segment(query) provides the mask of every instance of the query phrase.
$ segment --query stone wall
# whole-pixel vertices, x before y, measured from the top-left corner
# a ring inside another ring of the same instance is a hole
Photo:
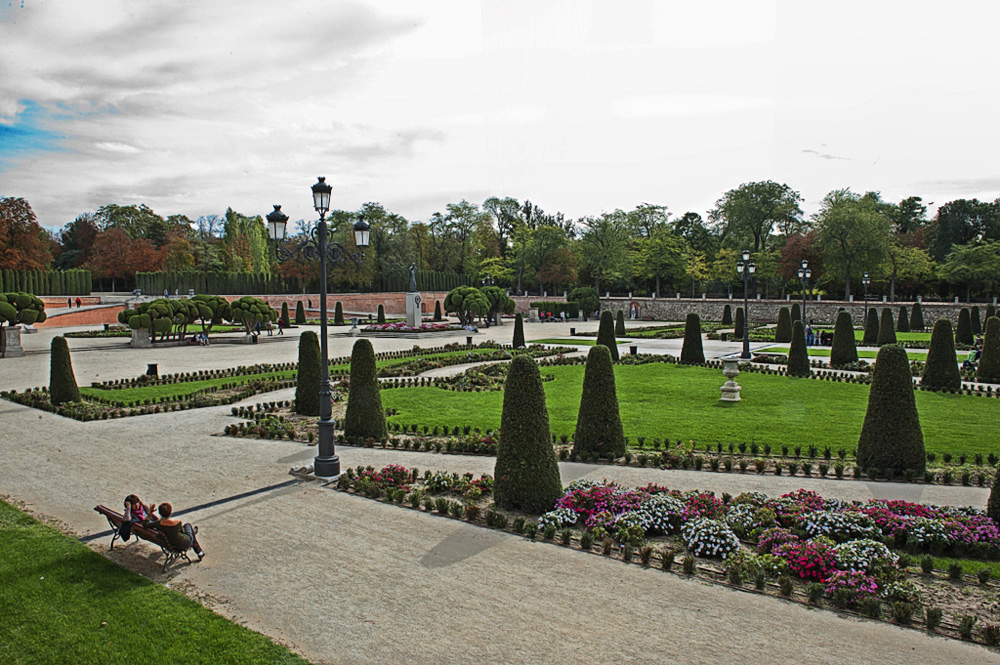
[[[405,292],[393,292],[391,293],[368,293],[328,294],[327,299],[328,316],[332,318],[337,301],[341,302],[345,316],[376,316],[379,303],[383,305],[387,318],[405,318],[406,312]],[[302,302],[309,318],[316,318],[319,314],[319,294],[288,294],[286,295],[269,295],[255,296],[267,302],[272,307],[280,311],[283,301],[288,303],[290,317],[294,318],[297,302]],[[437,299],[443,302],[448,292],[421,292],[421,313],[432,317]],[[244,296],[223,296],[231,302]]]

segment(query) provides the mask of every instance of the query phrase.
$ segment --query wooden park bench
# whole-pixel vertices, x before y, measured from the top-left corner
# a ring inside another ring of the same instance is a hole
[[[159,546],[165,557],[163,568],[164,573],[170,564],[181,558],[191,564],[191,560],[187,555],[187,551],[190,547],[182,551],[175,548],[170,544],[165,534],[157,530],[134,522],[131,527],[131,535]],[[119,532],[123,519],[123,515],[102,505],[98,505],[93,509],[106,518],[113,534],[109,549],[113,549],[114,542],[121,537]]]

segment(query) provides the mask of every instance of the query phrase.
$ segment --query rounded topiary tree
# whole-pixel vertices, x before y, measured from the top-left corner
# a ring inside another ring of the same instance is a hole
[[[304,331],[299,338],[299,348],[295,400],[295,410],[297,414],[312,416],[319,416],[319,395],[321,375],[321,362],[319,341],[317,333],[313,331]]]
[[[953,391],[961,388],[961,375],[959,370],[951,324],[950,320],[943,318],[937,321],[934,327],[921,382],[922,386],[927,389]]]
[[[730,304],[726,304],[724,307],[721,323],[724,326],[733,326],[733,318],[732,309]]]
[[[487,297],[477,288],[470,286],[462,286],[454,289],[448,293],[444,301],[444,311],[455,314],[463,326],[471,325],[477,317],[485,315],[489,310],[490,306]]]
[[[890,308],[886,307],[882,311],[878,334],[877,345],[882,346],[888,344],[896,344],[896,338],[892,313]]]
[[[11,326],[22,324],[30,325],[37,323],[42,323],[46,320],[45,305],[41,299],[31,294],[23,292],[0,293],[0,328],[6,323]]]
[[[515,317],[515,322],[512,343],[513,348],[523,348],[526,346],[525,342],[523,324],[523,317],[522,313],[517,313]]]
[[[977,368],[977,379],[982,382],[995,383],[1000,383],[1000,318],[994,316],[986,319],[982,353]]]
[[[281,308],[280,319],[282,326],[287,328],[290,324],[289,309],[287,302],[283,302]]]
[[[700,318],[697,313],[692,312],[687,315],[685,329],[685,334],[680,359],[680,363],[691,364],[705,364],[705,359],[702,342]]]
[[[613,366],[609,349],[602,345],[594,345],[588,354],[583,384],[583,388],[574,440],[573,454],[581,456],[594,455],[602,458],[615,459],[625,454],[626,446],[619,410]]]
[[[613,361],[619,361],[619,356],[614,329],[614,320],[610,311],[604,310],[601,314],[596,344],[606,346],[609,350]]]
[[[499,508],[520,510],[533,514],[539,514],[551,510],[562,493],[558,464],[552,443],[544,390],[539,370],[533,359],[518,354],[511,362],[505,384],[498,449],[494,473],[494,500]]]
[[[973,306],[970,311],[970,317],[971,329],[973,336],[981,335],[983,330],[978,306]]]
[[[787,343],[791,341],[792,335],[792,321],[790,312],[788,307],[782,306],[779,311],[774,339],[776,343]]]
[[[380,303],[377,309],[377,323],[384,324],[386,321],[384,305]]]
[[[744,318],[744,311],[742,307],[737,307],[735,312],[734,329],[734,335],[736,339],[742,339],[744,332],[745,325]]]
[[[295,322],[297,325],[306,323],[305,313],[303,304],[300,299],[296,305]]]
[[[230,320],[242,325],[247,335],[251,334],[258,324],[277,321],[279,315],[278,311],[272,308],[264,301],[251,296],[245,296],[230,304]],[[151,315],[155,308],[151,307],[149,311]],[[154,301],[154,305],[161,301]],[[164,304],[170,301],[163,300]]]
[[[857,362],[858,357],[852,319],[848,311],[840,311],[837,316],[831,350],[830,361],[831,366],[841,366]]]
[[[342,303],[338,300],[335,305],[334,321],[334,325],[344,325],[345,323]]]
[[[911,331],[922,331],[926,326],[923,317],[921,303],[918,301],[914,303],[912,308],[909,322]]]
[[[1000,473],[995,474],[993,483],[986,507],[986,515],[993,520],[996,524],[1000,525]]]
[[[897,324],[897,328],[898,332],[903,333],[910,332],[910,325],[906,307],[904,306],[900,306]]]
[[[917,410],[907,354],[901,346],[890,344],[880,348],[873,372],[867,409],[857,448],[857,463],[863,469],[874,467],[899,473],[909,470],[922,474],[925,469],[925,453],[923,437]]]
[[[795,320],[792,325],[792,330],[791,343],[788,356],[787,371],[789,375],[801,377],[807,377],[811,374],[805,336],[805,328],[800,320]]]
[[[624,318],[624,314],[623,310],[619,310],[616,315],[615,332],[616,337],[626,337],[626,332]]]
[[[792,303],[791,312],[791,317],[792,321],[801,321],[802,319],[801,309],[799,303]]]
[[[876,308],[869,308],[865,323],[862,345],[869,346],[877,346],[880,326],[878,314]]]
[[[443,321],[443,318],[440,300],[435,300],[435,306],[433,320],[435,322],[439,322]]]
[[[957,326],[955,330],[955,343],[958,344],[972,345],[974,342],[971,325],[971,315],[968,308],[961,308],[958,319]]]
[[[351,358],[348,399],[344,423],[344,440],[358,442],[371,438],[377,441],[384,441],[388,435],[385,414],[382,404],[377,374],[375,355],[370,340],[360,339],[354,345]]]
[[[55,336],[51,342],[50,365],[50,380],[49,389],[51,402],[54,407],[67,402],[80,402],[80,394],[73,370],[69,349],[65,338],[61,336]]]

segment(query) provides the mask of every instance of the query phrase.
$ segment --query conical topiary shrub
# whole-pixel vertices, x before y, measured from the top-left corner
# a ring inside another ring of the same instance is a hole
[[[910,328],[909,319],[907,314],[907,310],[905,306],[900,306],[897,324],[897,332],[904,333],[910,332]]]
[[[380,303],[377,309],[377,323],[382,324],[386,323],[386,319],[385,314],[384,305]]]
[[[511,362],[505,383],[499,440],[494,475],[494,500],[499,508],[521,510],[531,514],[540,514],[551,510],[562,493],[558,464],[552,443],[544,391],[539,370],[535,362],[526,356],[518,354]]]
[[[602,458],[615,459],[625,454],[626,446],[619,410],[613,366],[609,349],[601,345],[594,345],[588,354],[583,384],[583,389],[574,439],[573,454],[585,457],[591,455]]]
[[[983,330],[980,318],[980,314],[978,306],[973,306],[970,311],[970,316],[971,330],[974,337],[982,334],[982,330]]]
[[[787,369],[788,374],[792,376],[804,377],[808,377],[811,373],[805,337],[805,328],[800,320],[795,320],[792,325],[792,335],[788,358]]]
[[[867,409],[857,447],[857,463],[861,469],[875,468],[901,473],[907,470],[922,474],[925,469],[925,453],[923,437],[917,410],[907,354],[901,346],[890,344],[880,348],[873,372]]]
[[[613,317],[610,311],[604,310],[601,314],[596,344],[606,346],[609,350],[613,361],[619,361],[619,356],[614,329],[614,322]]]
[[[951,324],[950,320],[943,318],[937,321],[934,327],[921,382],[922,386],[927,389],[936,390],[954,391],[961,388],[961,375],[959,370]]]
[[[66,339],[60,335],[52,338],[50,356],[50,382],[49,386],[51,405],[57,406],[67,402],[80,402],[80,395],[72,365],[70,353]]]
[[[442,313],[441,304],[440,300],[435,300],[435,307],[433,321],[436,322],[441,322],[443,319]]]
[[[798,302],[792,304],[790,316],[792,321],[802,321],[802,317],[801,308]]]
[[[733,326],[733,320],[732,309],[730,304],[726,304],[724,308],[721,322],[722,326]]]
[[[993,483],[986,508],[986,515],[993,520],[996,524],[1000,524],[1000,473],[995,474]]]
[[[338,300],[335,305],[334,324],[337,325],[345,325],[342,303]]]
[[[971,346],[974,342],[971,325],[971,315],[968,308],[962,308],[959,314],[957,326],[955,332],[955,344],[963,344]]]
[[[525,348],[525,342],[523,326],[523,317],[522,313],[516,313],[512,344],[513,348]]]
[[[624,314],[623,310],[619,310],[616,315],[615,332],[616,337],[626,337],[626,332],[624,318]]]
[[[921,303],[918,301],[914,303],[912,308],[909,322],[911,331],[922,331],[926,326],[923,317]]]
[[[697,313],[692,312],[687,315],[686,321],[685,334],[680,359],[680,363],[691,364],[705,364],[705,359],[702,342],[700,318]]]
[[[776,343],[787,343],[791,341],[792,337],[792,321],[790,312],[788,307],[783,306],[779,310],[774,339]]]
[[[744,320],[744,311],[742,307],[737,307],[735,312],[734,329],[734,339],[739,340],[743,339],[745,325]]]
[[[317,333],[313,331],[305,331],[300,335],[295,400],[295,410],[297,414],[312,416],[319,416],[319,397],[321,369],[320,347]]]
[[[866,317],[862,345],[869,346],[877,346],[880,326],[878,314],[875,308],[869,308],[868,313]]]
[[[298,325],[305,324],[306,320],[303,304],[301,300],[296,303],[295,323]]]
[[[842,366],[859,361],[858,357],[855,336],[851,317],[848,311],[841,311],[838,315],[835,327],[831,350],[830,361],[831,366]]]
[[[879,329],[877,344],[879,346],[896,343],[896,338],[892,313],[890,308],[886,307],[882,311],[881,319]]]
[[[283,327],[287,328],[290,324],[289,312],[288,303],[283,301],[281,308],[280,320]]]
[[[990,318],[997,315],[994,306],[992,303],[987,305],[984,316],[984,330],[985,328],[985,321]]]
[[[982,382],[995,383],[1000,383],[1000,318],[994,316],[986,319],[982,353],[977,368],[977,379]]]
[[[375,355],[370,340],[360,339],[354,345],[351,358],[348,400],[344,422],[344,438],[349,442],[360,442],[371,438],[378,442],[387,439],[387,428],[377,375]]]

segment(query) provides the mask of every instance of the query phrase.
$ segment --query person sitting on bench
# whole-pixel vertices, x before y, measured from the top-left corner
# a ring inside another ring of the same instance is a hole
[[[137,523],[142,524],[149,518],[156,506],[155,504],[147,505],[142,502],[135,494],[130,494],[125,498],[124,503],[123,519],[119,531],[119,535],[123,541],[128,541],[131,535],[131,525]]]
[[[197,529],[188,523],[182,524],[180,520],[171,517],[172,513],[172,505],[165,502],[158,507],[159,519],[151,517],[144,522],[144,526],[156,529],[163,533],[172,546],[181,552],[191,546],[201,561],[205,554],[196,538]]]

